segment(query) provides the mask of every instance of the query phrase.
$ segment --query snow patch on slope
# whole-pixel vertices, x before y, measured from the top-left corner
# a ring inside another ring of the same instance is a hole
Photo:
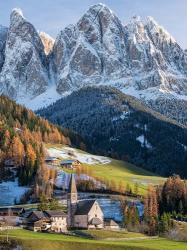
[[[64,147],[60,148],[51,148],[47,149],[48,153],[51,157],[59,157],[65,159],[72,159],[80,161],[82,163],[91,164],[89,165],[98,164],[107,164],[111,162],[111,160],[107,157],[94,155],[78,151],[78,150],[73,148],[67,147]]]
[[[24,195],[25,192],[29,190],[29,188],[27,187],[19,186],[18,184],[18,180],[17,178],[13,181],[9,181],[0,183],[0,193],[3,193],[3,195],[0,195],[0,205],[13,205],[15,200],[15,198],[18,203],[22,195]]]
[[[55,102],[61,98],[63,97],[56,91],[56,86],[54,85],[52,86],[45,91],[47,92],[45,92],[40,95],[39,95],[33,99],[27,98],[29,97],[23,98],[25,97],[21,98],[18,99],[18,103],[24,105],[28,108],[34,111],[35,111],[42,108],[46,107]]]
[[[135,139],[140,142],[142,147],[144,147],[144,146],[150,149],[152,148],[152,146],[147,140],[144,135],[141,135]]]

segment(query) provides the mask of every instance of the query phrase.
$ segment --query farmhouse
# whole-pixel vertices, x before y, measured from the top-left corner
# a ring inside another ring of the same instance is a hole
[[[55,157],[52,157],[48,156],[47,158],[46,156],[45,162],[48,164],[55,166],[59,164],[59,159]]]
[[[61,161],[60,165],[63,167],[67,168],[68,169],[74,169],[82,164],[77,160],[68,159],[70,160],[65,160]]]
[[[55,211],[52,210],[48,211],[32,211],[27,217],[27,222],[26,227],[31,230],[36,231],[48,231],[59,232],[63,232],[67,231],[67,216],[61,211]]]
[[[96,228],[100,228],[100,229],[104,227],[104,217],[103,212],[100,206],[97,201],[97,200],[93,199],[89,200],[82,200],[78,201],[78,198],[76,184],[73,175],[71,175],[68,192],[68,227],[71,228],[80,228],[87,229]]]
[[[49,219],[45,216],[44,212],[40,211],[32,211],[27,217],[26,225],[27,229],[28,229],[32,230],[36,232],[37,231],[41,231],[46,228],[47,223],[49,223]]]

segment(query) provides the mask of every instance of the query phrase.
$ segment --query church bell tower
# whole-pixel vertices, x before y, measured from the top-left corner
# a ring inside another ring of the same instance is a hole
[[[74,227],[74,215],[76,211],[78,198],[77,190],[76,185],[75,179],[73,174],[71,174],[68,190],[67,204],[68,212],[68,227]]]

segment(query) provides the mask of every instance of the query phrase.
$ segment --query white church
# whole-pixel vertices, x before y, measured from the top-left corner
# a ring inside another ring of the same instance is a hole
[[[93,199],[89,200],[78,200],[78,195],[75,180],[73,175],[71,175],[71,177],[68,190],[68,196],[67,200],[68,206],[68,216],[67,220],[68,228],[82,228],[87,229],[96,228],[100,228],[100,229],[104,227],[104,215],[102,210],[100,206],[97,201],[97,200]]]

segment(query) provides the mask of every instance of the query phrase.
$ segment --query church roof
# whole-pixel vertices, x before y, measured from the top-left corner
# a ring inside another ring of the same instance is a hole
[[[96,200],[94,199],[92,200],[82,200],[78,202],[76,211],[75,215],[87,215],[91,209],[94,204]]]
[[[68,189],[68,193],[77,193],[77,191],[75,179],[73,175],[71,174],[69,185]]]

